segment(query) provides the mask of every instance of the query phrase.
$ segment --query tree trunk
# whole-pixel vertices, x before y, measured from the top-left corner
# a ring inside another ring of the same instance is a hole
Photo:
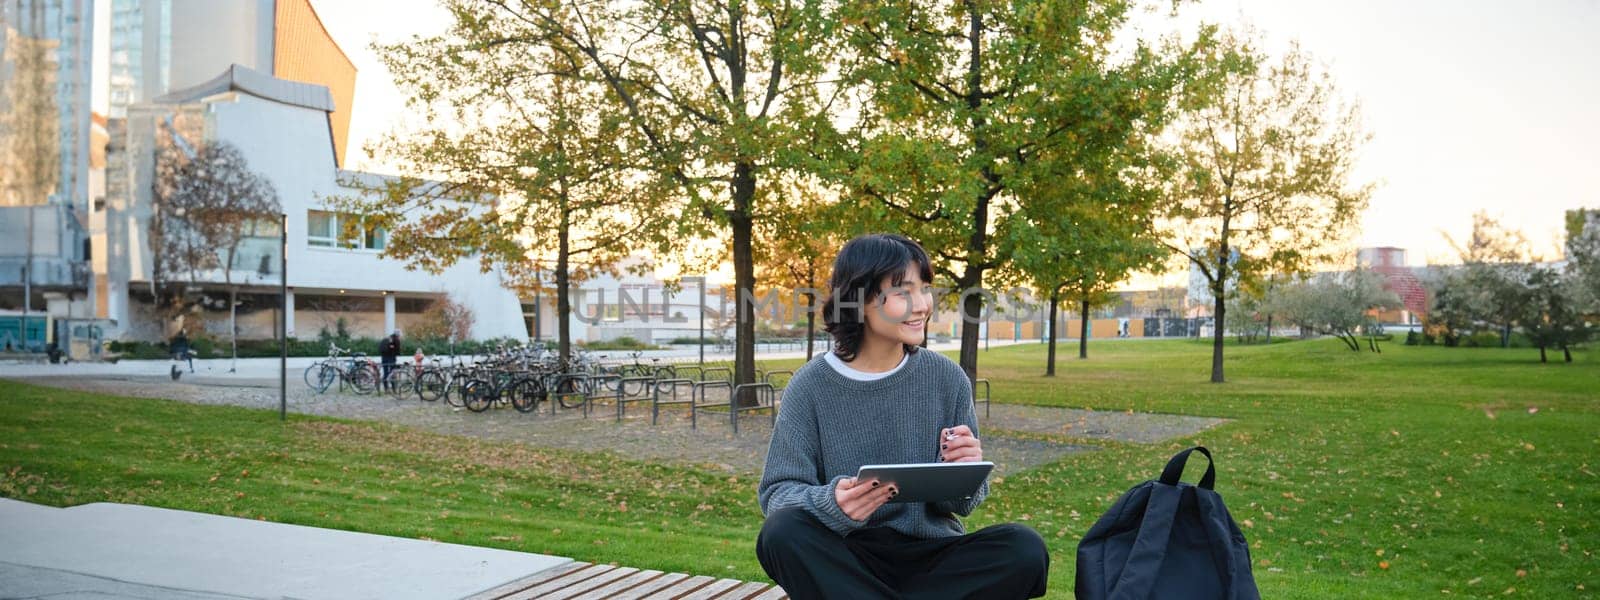
[[[815,328],[815,313],[814,308],[815,298],[813,294],[807,292],[806,296],[807,316],[806,341],[806,356],[808,364],[813,357],[813,343]],[[924,346],[926,343],[926,325],[925,327]]]
[[[1273,318],[1271,313],[1269,313],[1266,319],[1265,340],[1265,344],[1270,345],[1271,341],[1272,325]]]
[[[753,294],[755,289],[753,249],[753,221],[750,210],[756,187],[754,165],[747,162],[736,163],[732,184],[733,208],[727,213],[732,234],[736,312],[735,386],[754,382],[755,318],[753,305],[747,310],[743,300],[744,294]],[[754,406],[758,402],[751,389],[737,399],[739,406]]]
[[[1501,348],[1509,348],[1509,337],[1511,334],[1512,325],[1510,323],[1506,323],[1503,327],[1501,335]]]
[[[1081,302],[1081,307],[1080,318],[1081,322],[1079,356],[1080,360],[1087,358],[1087,343],[1090,333],[1089,301],[1086,295]]]
[[[1210,383],[1225,383],[1223,357],[1225,340],[1224,335],[1224,328],[1220,325],[1224,322],[1225,312],[1225,301],[1222,292],[1214,290],[1214,320],[1212,365]]]
[[[1541,364],[1549,362],[1547,360],[1546,349],[1544,345],[1539,345],[1540,360]]]
[[[562,213],[558,230],[558,243],[555,276],[557,301],[558,357],[560,364],[566,365],[571,355],[571,346],[570,315],[572,310],[570,292],[569,254],[570,250],[570,213],[564,200],[561,207]],[[604,318],[603,307],[597,318]]]
[[[967,294],[962,302],[961,309],[962,324],[961,331],[961,344],[959,354],[959,363],[971,383],[976,380],[977,355],[980,330],[980,318],[982,314],[982,299],[978,293]],[[960,291],[973,288],[972,277],[981,276],[981,272],[967,266],[963,276],[955,282]]]
[[[1572,363],[1573,359],[1571,354],[1570,349],[1567,345],[1563,344],[1562,349],[1564,357],[1566,363]]]
[[[1059,289],[1052,291],[1049,300],[1050,304],[1049,309],[1047,363],[1047,371],[1045,376],[1050,377],[1055,376],[1056,366],[1056,355],[1058,334],[1057,315],[1059,300]]]
[[[969,48],[964,99],[969,109],[973,155],[986,156],[989,143],[986,133],[986,119],[981,109],[985,101],[983,89],[983,39],[986,28],[978,5],[974,2],[966,2],[968,29],[966,42]],[[982,287],[985,264],[990,203],[997,192],[1001,177],[989,165],[981,169],[985,180],[995,188],[979,192],[970,215],[973,228],[967,242],[964,274],[955,282],[961,292]],[[962,304],[963,324],[960,357],[960,364],[974,388],[977,377],[977,357],[979,330],[978,320],[982,313],[982,299],[977,293],[967,295]]]

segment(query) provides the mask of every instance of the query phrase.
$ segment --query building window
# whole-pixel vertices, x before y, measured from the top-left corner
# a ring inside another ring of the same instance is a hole
[[[307,238],[309,246],[320,247],[336,247],[338,238],[338,226],[336,214],[328,211],[308,210],[308,229]]]
[[[362,229],[364,233],[362,243],[363,248],[371,250],[382,250],[386,247],[387,237],[387,233],[386,229],[380,226],[370,225],[363,223]]]
[[[354,214],[317,210],[308,210],[308,245],[315,247],[382,250],[387,246],[387,228],[375,225],[367,225],[362,217]],[[358,233],[356,239],[346,239],[344,227],[352,227]]]

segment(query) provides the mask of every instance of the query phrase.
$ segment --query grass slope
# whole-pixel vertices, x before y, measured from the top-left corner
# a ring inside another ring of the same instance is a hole
[[[1577,353],[1574,365],[1539,365],[1530,351],[1387,346],[1383,355],[1350,352],[1332,340],[1228,348],[1228,384],[1208,385],[1209,346],[1191,341],[1091,342],[1089,361],[1063,357],[1057,378],[1043,378],[1043,346],[1008,346],[983,353],[979,363],[1000,402],[1227,417],[1235,421],[1191,438],[1153,445],[1114,444],[995,481],[991,499],[968,521],[971,528],[1004,521],[1026,522],[1047,537],[1053,554],[1050,597],[1071,598],[1075,542],[1126,488],[1156,475],[1170,454],[1195,442],[1212,448],[1219,460],[1218,487],[1251,543],[1263,596],[1276,598],[1488,596],[1591,597],[1600,581],[1600,512],[1600,364],[1592,353]],[[296,416],[281,426],[272,412],[118,398],[8,383],[0,384],[0,496],[54,505],[115,501],[569,556],[582,560],[749,579],[765,579],[752,553],[760,519],[752,480],[598,454],[573,453],[436,435],[383,425]]]

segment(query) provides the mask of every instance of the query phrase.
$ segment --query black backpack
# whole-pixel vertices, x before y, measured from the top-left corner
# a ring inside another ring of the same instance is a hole
[[[1253,578],[1248,544],[1214,488],[1215,470],[1210,452],[1202,446],[1178,452],[1167,464],[1159,480],[1147,481],[1130,489],[1087,532],[1077,549],[1076,595],[1079,600],[1133,600],[1178,598],[1191,599],[1258,600],[1260,596]],[[1208,468],[1197,486],[1179,481],[1188,456],[1196,450],[1208,458]]]

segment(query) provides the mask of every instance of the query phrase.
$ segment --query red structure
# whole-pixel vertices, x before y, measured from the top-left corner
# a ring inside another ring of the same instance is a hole
[[[1427,312],[1429,303],[1426,289],[1410,267],[1406,266],[1406,252],[1403,248],[1387,247],[1358,249],[1358,264],[1375,272],[1382,274],[1385,278],[1385,288],[1399,296],[1404,306],[1404,310],[1420,320]],[[1405,321],[1403,317],[1397,320]]]

